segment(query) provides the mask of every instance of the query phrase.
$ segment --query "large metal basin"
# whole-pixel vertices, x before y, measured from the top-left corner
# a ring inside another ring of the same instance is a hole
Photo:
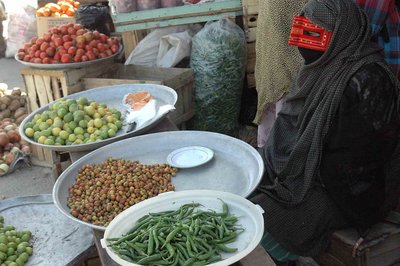
[[[177,101],[177,94],[173,89],[163,85],[147,84],[123,84],[92,89],[67,96],[66,99],[77,99],[80,97],[85,97],[90,101],[94,101],[107,104],[107,106],[115,108],[123,113],[125,112],[125,108],[121,102],[125,94],[141,91],[148,91],[157,101],[158,106],[165,105],[165,104],[174,105]],[[75,152],[84,151],[89,151],[119,140],[141,134],[147,131],[159,123],[166,114],[156,116],[148,122],[128,133],[126,133],[127,129],[127,125],[124,125],[121,130],[118,131],[115,137],[110,138],[92,143],[66,146],[60,146],[40,144],[25,135],[24,128],[25,124],[33,119],[34,115],[39,113],[40,114],[49,109],[51,103],[36,110],[23,120],[19,128],[19,132],[23,139],[34,145],[44,148],[57,151]]]
[[[146,164],[166,163],[167,155],[176,149],[188,146],[203,146],[214,150],[214,156],[212,160],[205,164],[194,168],[180,169],[172,181],[177,191],[200,189],[223,191],[246,197],[252,193],[261,180],[264,170],[262,158],[254,148],[245,142],[223,134],[200,131],[171,131],[144,135],[116,142],[96,150],[79,159],[64,171],[55,184],[53,190],[53,197],[55,204],[63,214],[77,222],[82,223],[99,230],[105,230],[104,227],[90,224],[77,219],[70,214],[70,210],[67,206],[68,189],[75,183],[75,179],[80,168],[87,164],[100,163],[109,157],[136,160]]]

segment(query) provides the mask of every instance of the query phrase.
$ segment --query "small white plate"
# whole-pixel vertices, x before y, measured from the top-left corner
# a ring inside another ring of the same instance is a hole
[[[214,152],[210,149],[205,147],[197,146],[190,146],[175,150],[167,156],[167,160],[168,164],[174,167],[181,168],[189,168],[198,166],[206,163],[213,158]]]

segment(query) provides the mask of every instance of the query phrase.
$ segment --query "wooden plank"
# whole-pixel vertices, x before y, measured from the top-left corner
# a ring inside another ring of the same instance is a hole
[[[85,89],[89,89],[106,86],[124,84],[133,84],[144,83],[157,84],[161,85],[162,83],[161,81],[153,80],[148,81],[131,79],[132,80],[126,79],[112,79],[92,78],[84,78],[83,81]]]
[[[124,46],[125,59],[126,58],[128,58],[130,54],[136,47],[141,40],[146,36],[147,32],[146,30],[137,30],[135,31],[131,31],[123,32],[122,34],[122,38]]]
[[[46,92],[48,103],[52,102],[53,100],[54,102],[53,90],[52,92],[51,85],[52,85],[51,82],[51,77],[47,76],[43,76],[44,86]]]
[[[47,96],[46,90],[45,88],[43,76],[37,75],[35,75],[34,78],[35,86],[39,101],[40,106],[43,106],[49,103]]]
[[[30,68],[25,68],[27,69],[22,69],[20,73],[23,75],[34,75],[47,76],[56,77],[60,78],[65,76],[65,71],[59,70],[49,70]]]
[[[257,26],[258,15],[248,15],[246,18],[245,24],[246,23],[248,28],[258,27]]]
[[[250,73],[252,74],[247,74],[247,84],[248,88],[255,88],[256,86],[256,82],[254,73]]]
[[[64,77],[63,77],[60,79],[62,92],[62,97],[64,97],[68,95],[68,86],[67,79]]]
[[[246,38],[247,42],[252,42],[256,41],[256,34],[257,28],[251,28],[247,29],[245,33],[246,33]]]
[[[256,42],[251,42],[253,43],[247,43],[247,56],[248,60],[250,58],[256,58]]]
[[[37,96],[36,92],[34,79],[32,75],[23,75],[24,80],[28,98],[28,106],[29,112],[31,112],[39,108],[38,104],[37,103]]]
[[[255,70],[256,58],[248,58],[247,61],[246,69],[246,73],[254,73]]]
[[[54,95],[54,99],[59,99],[61,98],[60,89],[59,80],[57,78],[53,77],[52,78],[51,77],[52,81],[52,83],[51,81],[53,94]]]

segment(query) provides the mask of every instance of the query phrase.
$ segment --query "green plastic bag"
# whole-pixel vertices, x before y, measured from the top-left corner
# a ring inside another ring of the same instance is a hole
[[[195,95],[196,113],[192,121],[192,128],[196,130],[201,130],[217,132],[230,135],[234,135],[236,128],[237,130],[241,103],[241,97],[245,73],[246,61],[246,42],[244,33],[242,29],[228,19],[222,19],[215,22],[208,22],[202,30],[193,37],[192,42],[191,67],[194,71],[195,77]]]

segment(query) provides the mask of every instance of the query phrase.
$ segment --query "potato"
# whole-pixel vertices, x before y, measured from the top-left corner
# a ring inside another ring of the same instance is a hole
[[[7,105],[8,106],[11,102],[12,101],[11,97],[7,95],[7,96],[0,97],[0,102]]]
[[[19,124],[28,116],[28,114],[24,114],[20,116],[21,117],[16,118],[16,124],[20,125]]]
[[[10,109],[5,109],[7,110],[2,110],[4,111],[0,112],[0,120],[3,120],[5,118],[9,118],[11,114],[11,113]]]
[[[21,107],[17,109],[14,114],[14,118],[16,119],[22,115],[27,114],[27,112],[26,108],[22,107]]]
[[[12,90],[11,96],[12,95],[21,96],[21,90],[19,89],[16,89]]]
[[[3,103],[1,103],[0,106],[0,110],[2,111],[6,109],[7,109],[7,105]]]
[[[19,100],[13,99],[15,100],[12,100],[8,108],[10,109],[8,110],[14,111],[18,109],[20,107],[21,107]]]
[[[20,104],[21,106],[25,106],[26,102],[26,98],[22,96],[19,98]]]

